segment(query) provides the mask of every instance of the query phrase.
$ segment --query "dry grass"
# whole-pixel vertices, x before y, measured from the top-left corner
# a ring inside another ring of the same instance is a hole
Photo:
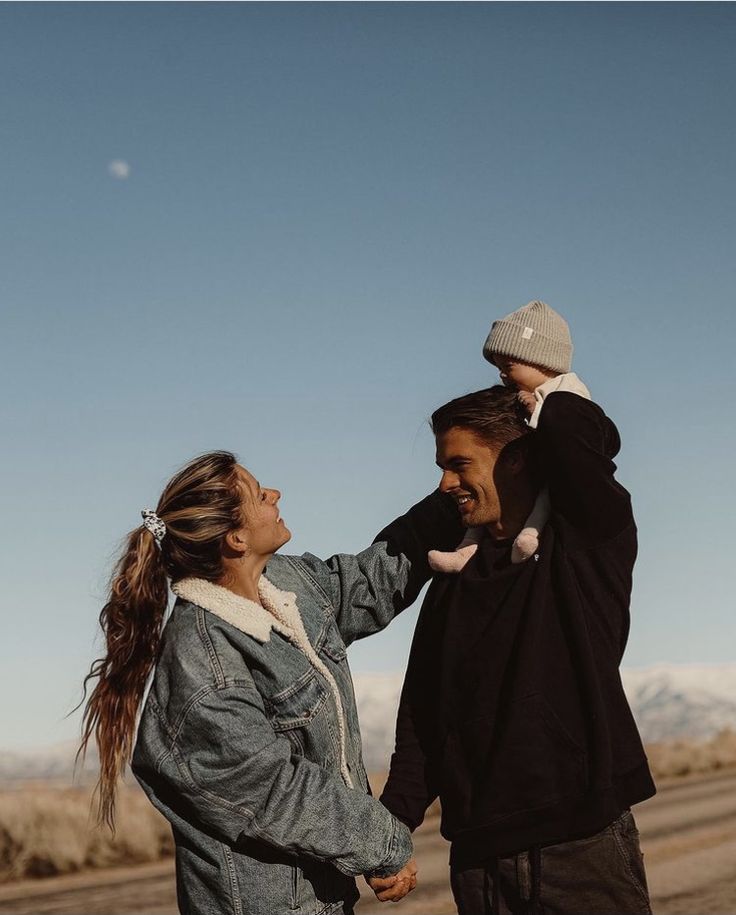
[[[41,877],[65,874],[93,868],[151,862],[173,853],[173,842],[169,825],[158,813],[139,789],[132,786],[123,786],[120,791],[115,836],[106,827],[96,827],[90,805],[92,792],[90,788],[58,788],[28,784],[22,787],[0,792],[0,882],[31,877]]]
[[[736,767],[736,732],[727,728],[708,741],[700,742],[685,740],[651,744],[647,745],[647,753],[650,765],[655,778],[677,777],[692,774],[713,772],[720,769]]]

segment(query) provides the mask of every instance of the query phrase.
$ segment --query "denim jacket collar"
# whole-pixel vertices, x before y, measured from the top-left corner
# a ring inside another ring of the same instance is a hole
[[[271,630],[276,629],[286,635],[300,634],[303,627],[294,592],[280,590],[262,575],[257,586],[262,605],[206,580],[197,578],[183,579],[172,585],[173,592],[179,597],[207,610],[241,631],[262,643],[269,642]]]

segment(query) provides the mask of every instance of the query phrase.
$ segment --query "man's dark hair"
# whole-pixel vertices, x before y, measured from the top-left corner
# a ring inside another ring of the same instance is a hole
[[[435,436],[445,433],[451,428],[458,427],[469,429],[491,446],[500,449],[517,439],[528,434],[530,430],[525,422],[526,412],[519,402],[515,391],[503,386],[497,385],[490,388],[474,392],[455,399],[440,407],[432,414],[430,424]]]

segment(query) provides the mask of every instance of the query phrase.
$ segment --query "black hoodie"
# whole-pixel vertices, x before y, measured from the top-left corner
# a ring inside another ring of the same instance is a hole
[[[597,405],[571,392],[554,392],[545,399],[533,441],[546,478],[552,509],[535,557],[520,565],[510,564],[510,543],[485,538],[461,575],[436,575],[426,597],[417,624],[399,709],[395,750],[382,802],[413,830],[422,822],[426,808],[438,795],[442,803],[442,835],[451,841],[454,867],[478,866],[491,857],[592,835],[606,827],[624,809],[655,794],[640,738],[621,685],[618,669],[628,636],[632,569],[638,549],[629,493],[613,478],[620,441],[615,426]]]

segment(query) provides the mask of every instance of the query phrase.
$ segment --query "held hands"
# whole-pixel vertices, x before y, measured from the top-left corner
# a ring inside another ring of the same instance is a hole
[[[533,413],[536,406],[536,399],[534,393],[526,390],[520,390],[517,395],[517,399],[531,415]]]
[[[397,902],[414,889],[417,884],[417,864],[413,858],[396,874],[386,878],[374,877],[367,877],[366,880],[380,902],[388,901]]]

